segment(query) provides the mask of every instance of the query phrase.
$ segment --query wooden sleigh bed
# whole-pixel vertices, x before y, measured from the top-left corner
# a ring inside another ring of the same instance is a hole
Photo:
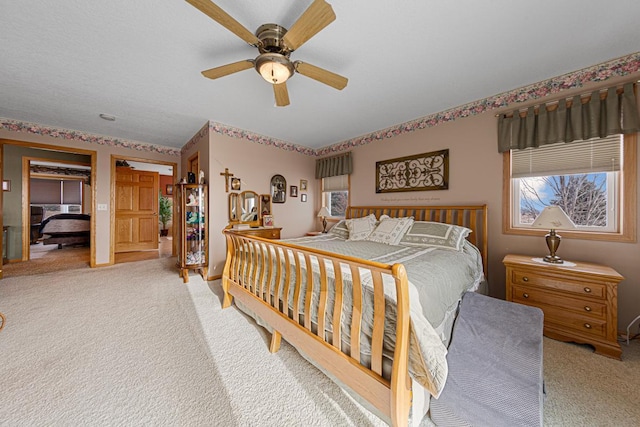
[[[304,239],[278,241],[243,235],[226,229],[227,256],[222,278],[224,294],[223,308],[230,307],[234,297],[238,306],[272,331],[270,352],[278,351],[282,337],[304,356],[347,390],[364,400],[378,415],[395,426],[407,426],[412,404],[412,392],[417,377],[430,394],[436,396],[444,385],[442,375],[446,375],[446,367],[427,366],[425,375],[417,375],[416,359],[430,359],[430,352],[415,342],[423,333],[420,325],[424,324],[412,310],[418,304],[415,289],[403,263],[388,264],[319,249]],[[475,248],[485,277],[487,262],[487,205],[474,206],[393,206],[349,207],[346,219],[365,218],[373,214],[378,220],[384,215],[394,218],[412,217],[416,221],[451,224],[471,229],[465,239]],[[332,240],[328,233],[323,240]]]

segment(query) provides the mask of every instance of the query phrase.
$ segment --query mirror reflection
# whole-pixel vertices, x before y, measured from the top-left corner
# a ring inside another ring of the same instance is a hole
[[[237,212],[238,200],[239,193],[230,193],[229,196],[229,221],[239,221],[240,219]]]
[[[251,222],[258,221],[259,217],[259,213],[258,208],[259,203],[258,194],[252,191],[245,191],[240,194],[241,218],[241,222]]]

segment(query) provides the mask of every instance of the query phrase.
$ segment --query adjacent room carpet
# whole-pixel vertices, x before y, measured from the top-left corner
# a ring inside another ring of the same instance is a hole
[[[70,425],[169,425],[192,426],[214,425],[237,426],[376,426],[384,424],[347,396],[284,341],[277,354],[268,353],[269,334],[234,308],[221,310],[219,281],[207,283],[194,274],[189,284],[183,284],[174,266],[175,258],[162,258],[95,269],[81,269],[23,277],[10,277],[0,281],[0,310],[7,317],[5,329],[0,332],[0,425]],[[635,393],[640,382],[640,343],[636,340],[628,347],[623,343],[623,362],[594,355],[591,348],[545,339],[545,378],[547,394],[545,405],[545,424],[550,426],[593,425],[637,426],[640,416],[640,408]]]

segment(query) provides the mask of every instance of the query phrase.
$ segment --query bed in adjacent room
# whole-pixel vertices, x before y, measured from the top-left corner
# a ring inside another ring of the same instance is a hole
[[[65,213],[48,216],[41,224],[40,229],[43,244],[47,245],[52,244],[57,244],[59,250],[64,245],[86,245],[90,243],[90,215],[85,214]]]
[[[389,207],[350,207],[346,219],[321,236],[275,241],[241,235],[227,229],[227,257],[222,282],[225,293],[223,307],[228,307],[234,297],[237,306],[272,332],[270,351],[277,351],[282,337],[293,345],[308,359],[382,418],[394,425],[406,425],[413,401],[413,424],[419,422],[428,407],[429,396],[439,396],[447,377],[446,352],[456,311],[463,293],[481,288],[486,274],[487,224],[486,206]]]

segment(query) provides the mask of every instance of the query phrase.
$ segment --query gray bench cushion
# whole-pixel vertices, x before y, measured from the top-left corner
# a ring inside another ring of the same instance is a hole
[[[432,399],[430,406],[431,418],[438,426],[541,426],[543,402],[543,354],[542,349],[543,315],[540,309],[497,299],[471,292],[464,295],[453,331],[452,340],[447,357],[449,373],[445,387],[439,399]]]

